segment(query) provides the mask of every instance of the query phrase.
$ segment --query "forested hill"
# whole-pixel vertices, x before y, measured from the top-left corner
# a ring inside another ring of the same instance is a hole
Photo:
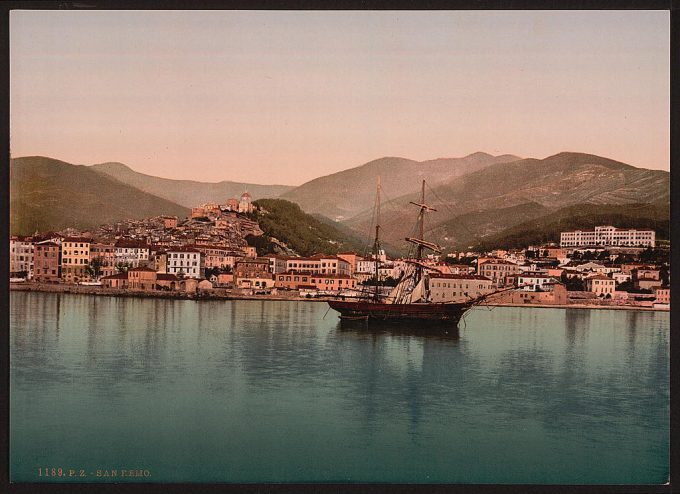
[[[349,235],[329,223],[320,221],[311,215],[304,212],[297,204],[281,199],[259,199],[253,203],[264,211],[253,213],[253,217],[259,224],[264,233],[262,238],[250,238],[258,249],[258,254],[276,251],[271,240],[273,238],[287,245],[290,249],[303,256],[308,256],[318,253],[335,254],[341,252],[352,251],[362,253],[366,246],[365,242],[357,237]]]

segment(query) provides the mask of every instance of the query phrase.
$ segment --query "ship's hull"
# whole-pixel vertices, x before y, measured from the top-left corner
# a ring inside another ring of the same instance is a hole
[[[350,321],[357,321],[408,322],[419,322],[456,324],[471,305],[466,303],[418,304],[393,304],[347,301],[328,301],[329,306],[340,313],[340,319]]]

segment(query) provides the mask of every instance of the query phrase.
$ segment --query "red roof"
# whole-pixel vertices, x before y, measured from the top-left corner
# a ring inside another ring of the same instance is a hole
[[[100,278],[102,280],[123,279],[127,279],[127,273],[118,273],[113,275],[107,276]]]

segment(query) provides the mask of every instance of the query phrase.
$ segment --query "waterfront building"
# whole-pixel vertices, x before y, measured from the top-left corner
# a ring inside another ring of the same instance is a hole
[[[179,279],[174,274],[164,273],[157,273],[156,278],[156,287],[157,289],[173,291],[179,287]]]
[[[23,275],[28,279],[32,278],[34,271],[34,245],[32,237],[20,236],[12,236],[10,239],[10,277]]]
[[[455,275],[431,274],[429,283],[431,300],[436,303],[447,302],[463,302],[489,293],[494,290],[494,284],[492,280],[484,276],[476,275]]]
[[[660,287],[655,287],[653,291],[655,296],[655,303],[662,304],[670,304],[670,288]]]
[[[560,247],[606,246],[652,247],[655,247],[655,232],[652,230],[618,229],[612,226],[597,226],[593,230],[561,232],[560,239]]]
[[[350,276],[351,271],[351,264],[346,260],[336,256],[326,256],[321,254],[317,254],[310,257],[287,258],[285,271],[312,274],[340,274]]]
[[[515,304],[537,304],[566,305],[568,302],[568,295],[566,286],[561,283],[551,283],[542,284],[542,291],[515,291],[504,293],[497,301],[508,302]]]
[[[357,280],[348,275],[342,274],[301,273],[301,272],[288,271],[288,272],[277,274],[275,276],[275,287],[280,288],[297,290],[302,286],[308,288],[313,287],[320,291],[327,292],[336,292],[348,289],[356,289]]]
[[[167,251],[167,272],[178,276],[182,274],[187,278],[202,278],[204,273],[203,257],[200,251],[194,248],[188,247],[168,247]]]
[[[507,283],[507,278],[517,275],[519,272],[519,267],[515,264],[508,261],[497,259],[485,259],[478,262],[478,274],[491,280],[499,286],[505,286]]]
[[[132,268],[127,271],[128,284],[128,288],[134,290],[151,290],[155,289],[157,278],[157,274],[155,270],[147,267],[135,267],[137,268]]]
[[[127,288],[128,281],[128,277],[127,273],[123,272],[112,275],[103,277],[100,280],[102,287],[107,288],[123,289]]]
[[[89,270],[91,239],[84,237],[67,237],[62,240],[61,249],[61,276],[63,281],[69,283],[76,283],[90,279]]]
[[[48,241],[39,242],[34,245],[34,263],[33,278],[35,281],[52,283],[60,281],[61,253],[61,248],[59,244]]]
[[[525,291],[541,291],[546,284],[559,282],[553,277],[546,274],[527,272],[517,276],[517,283],[520,288]]]
[[[613,279],[601,274],[597,274],[597,275],[590,277],[585,280],[586,290],[593,293],[597,296],[605,296],[609,295],[611,298],[614,294],[615,288],[615,282]]]
[[[247,289],[259,289],[274,288],[274,280],[271,275],[255,275],[257,276],[241,277],[235,277],[234,281],[236,288]]]
[[[231,273],[220,273],[216,275],[216,280],[215,282],[217,286],[221,286],[221,287],[233,284],[234,279],[234,275]]]

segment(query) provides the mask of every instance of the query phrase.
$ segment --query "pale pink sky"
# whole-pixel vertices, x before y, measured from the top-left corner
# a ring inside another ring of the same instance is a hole
[[[11,156],[44,155],[81,165],[118,160],[141,172],[171,178],[295,185],[384,156],[399,156],[418,160],[462,156],[477,151],[542,158],[565,150],[593,153],[647,168],[669,170],[669,13],[664,11],[434,12],[12,11],[10,21]]]

